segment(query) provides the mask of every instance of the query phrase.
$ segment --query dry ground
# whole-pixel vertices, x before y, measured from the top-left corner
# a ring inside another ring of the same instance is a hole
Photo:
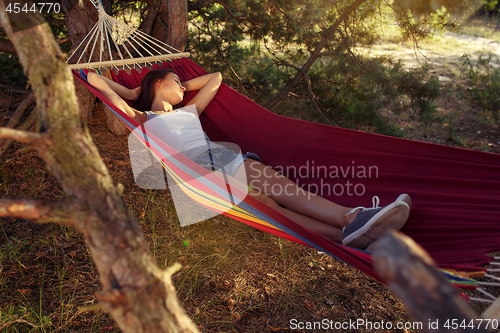
[[[339,322],[360,319],[376,322],[412,322],[403,304],[385,286],[361,273],[314,250],[280,239],[224,217],[219,217],[184,228],[179,228],[170,194],[166,191],[147,191],[136,186],[132,176],[125,137],[117,137],[106,130],[102,114],[96,114],[89,126],[94,140],[115,181],[125,186],[125,199],[139,221],[158,264],[163,268],[178,260],[184,267],[174,278],[180,300],[202,332],[288,332],[292,318],[301,321],[317,321],[325,318]],[[119,332],[111,319],[94,307],[94,293],[100,289],[97,273],[80,235],[73,230],[55,225],[39,225],[23,220],[2,218],[0,222],[0,332]],[[408,138],[498,152],[500,144],[498,128],[486,119],[480,108],[470,103],[466,89],[457,89],[463,82],[452,67],[444,64],[453,62],[454,57],[436,52],[434,71],[442,78],[445,92],[439,103],[438,118],[424,125],[410,112],[388,115],[404,129]],[[56,199],[62,196],[61,190],[33,151],[17,151],[22,145],[15,145],[7,152],[0,165],[0,196]],[[430,59],[435,56],[423,46],[422,52]],[[390,42],[378,48],[394,51]],[[410,47],[407,54],[415,55]],[[473,303],[477,309],[485,308]],[[366,330],[381,332],[389,330]]]
[[[496,68],[500,66],[500,44],[497,40],[460,34],[446,33],[436,33],[433,39],[420,42],[417,50],[412,43],[395,36],[395,31],[390,29],[384,33],[385,38],[380,43],[364,53],[371,56],[390,55],[401,60],[408,68],[420,66],[425,63],[430,64],[430,73],[437,76],[441,82],[443,94],[436,102],[437,106],[436,118],[429,122],[423,122],[409,110],[400,114],[394,114],[391,110],[387,110],[387,115],[405,131],[405,138],[491,152],[500,153],[500,133],[498,127],[490,115],[479,102],[472,99],[472,87],[462,71],[462,56],[466,53],[475,65],[480,57],[490,57],[491,68]],[[496,36],[500,35],[497,31]]]

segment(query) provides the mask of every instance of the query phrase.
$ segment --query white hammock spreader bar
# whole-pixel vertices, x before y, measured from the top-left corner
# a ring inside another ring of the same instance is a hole
[[[110,61],[104,61],[88,63],[74,64],[69,65],[70,69],[93,68],[105,67],[122,66],[128,64],[136,64],[150,62],[160,61],[174,59],[183,57],[187,57],[191,54],[188,52],[183,52],[181,53],[171,54],[139,58],[127,59],[116,60]]]

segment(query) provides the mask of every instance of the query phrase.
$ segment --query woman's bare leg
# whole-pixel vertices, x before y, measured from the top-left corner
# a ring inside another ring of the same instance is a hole
[[[272,198],[253,188],[249,193],[249,194],[254,197],[286,216],[295,222],[329,239],[341,244],[343,237],[343,233],[342,228],[336,227],[317,220],[308,216],[303,215],[293,211],[280,205]]]
[[[343,226],[329,224],[310,216],[308,216],[280,204],[276,200],[259,189],[253,188],[247,193],[286,216],[295,222],[323,236],[341,244],[343,236]],[[244,178],[240,170],[244,170],[244,165],[241,165],[235,175],[230,177],[217,170],[213,172],[226,181],[232,186],[239,188],[244,191],[248,190],[247,182]],[[332,209],[339,209],[340,205],[333,204]],[[353,216],[357,214],[349,214]],[[351,217],[348,222],[353,219]],[[324,199],[322,199],[325,201],[330,202]]]
[[[352,221],[356,214],[351,214],[344,216],[352,209],[337,204],[302,189],[294,182],[278,173],[270,167],[252,159],[248,159],[244,162],[245,170],[240,165],[234,177],[240,179],[242,178],[242,173],[246,172],[247,183],[252,187],[273,199],[281,206],[299,215],[306,217],[310,217],[318,223],[326,223],[337,228],[341,234],[341,229]]]

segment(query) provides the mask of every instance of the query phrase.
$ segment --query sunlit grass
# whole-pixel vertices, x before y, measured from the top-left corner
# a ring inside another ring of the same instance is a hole
[[[472,18],[460,27],[460,33],[471,36],[491,39],[497,42],[500,42],[500,19],[496,17],[491,18],[484,17]]]

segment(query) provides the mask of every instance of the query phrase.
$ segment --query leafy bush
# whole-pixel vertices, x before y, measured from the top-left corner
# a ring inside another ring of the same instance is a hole
[[[500,116],[499,112],[500,108],[500,71],[498,68],[494,68],[491,63],[492,58],[492,54],[484,55],[480,55],[478,60],[475,65],[473,63],[468,55],[464,53],[465,54],[461,57],[462,63],[462,70],[469,82],[469,86],[472,90],[474,99],[480,103],[493,118],[496,123],[500,125]]]
[[[384,16],[389,8],[377,1],[365,3],[357,8],[353,15],[342,22],[335,34],[327,39],[320,57],[308,71],[309,80],[304,78],[288,97],[275,107],[273,111],[295,117],[317,121],[333,122],[345,127],[358,128],[369,128],[380,133],[401,136],[401,129],[382,116],[384,109],[399,110],[410,108],[424,120],[432,119],[434,112],[434,101],[440,93],[440,86],[437,78],[429,76],[427,67],[408,70],[399,62],[388,57],[366,58],[354,54],[357,47],[370,47],[376,41],[379,22],[375,17]],[[304,2],[293,1],[259,2],[244,0],[233,7],[234,11],[229,16],[224,7],[216,3],[190,14],[191,31],[189,35],[188,46],[195,61],[209,71],[219,70],[223,73],[225,81],[258,103],[264,105],[283,89],[296,75],[299,69],[307,60],[325,32],[337,19],[342,12],[345,4],[334,1],[309,0]],[[427,37],[431,25],[446,25],[449,14],[444,8],[421,24],[416,22],[406,9],[392,9],[398,11],[397,22],[408,25],[401,28],[411,40]],[[236,14],[245,23],[232,19]],[[311,117],[304,117],[304,112],[309,109]],[[315,95],[314,104],[310,98]]]
[[[433,100],[439,96],[440,88],[438,80],[434,77],[428,78],[428,68],[424,67],[410,70],[404,69],[400,61],[396,61],[388,57],[372,58],[357,58],[344,57],[335,59],[327,66],[316,66],[310,76],[314,90],[331,115],[337,119],[342,119],[348,127],[356,127],[360,125],[374,126],[378,133],[400,136],[402,132],[381,115],[383,110],[389,108],[397,110],[406,105],[406,100],[410,100],[409,107],[424,120],[430,119],[435,110]]]

